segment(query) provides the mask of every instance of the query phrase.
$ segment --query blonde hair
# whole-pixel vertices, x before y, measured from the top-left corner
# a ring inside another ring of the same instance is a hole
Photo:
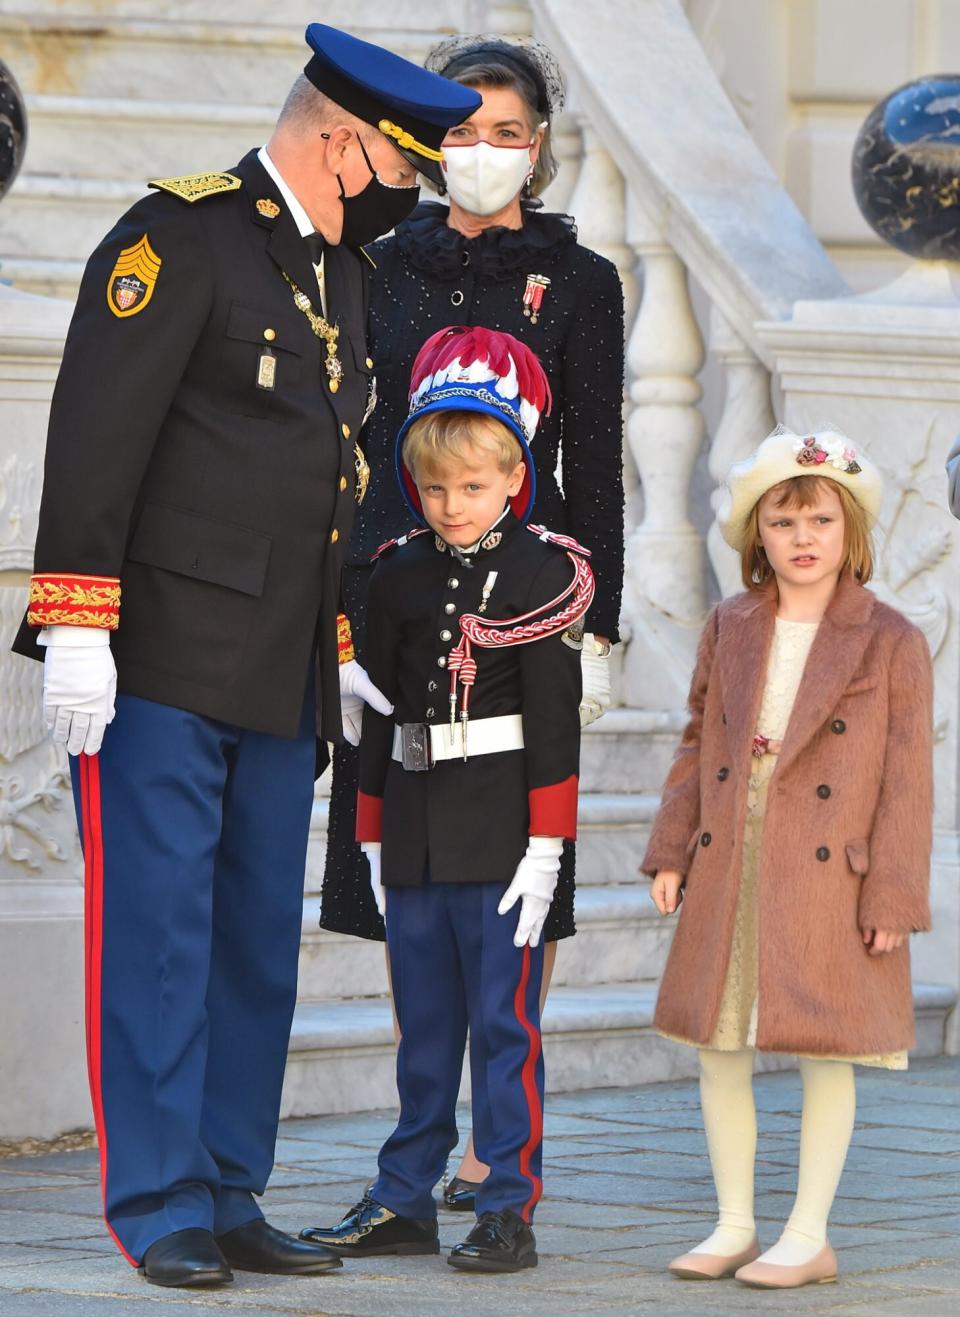
[[[431,412],[413,422],[403,441],[402,454],[404,464],[416,481],[417,472],[436,468],[441,463],[452,460],[463,461],[467,459],[467,450],[472,448],[488,456],[493,456],[501,473],[510,473],[523,459],[521,446],[512,431],[497,419],[487,414],[456,410]]]
[[[774,505],[778,508],[806,508],[814,505],[826,485],[838,495],[844,519],[844,553],[840,572],[848,570],[864,585],[873,574],[873,553],[869,520],[866,511],[846,487],[823,475],[803,474],[780,482],[764,493],[754,506],[748,519],[746,536],[741,554],[741,572],[743,583],[748,590],[758,590],[774,575],[763,549],[759,526],[759,504],[767,494],[775,494]]]

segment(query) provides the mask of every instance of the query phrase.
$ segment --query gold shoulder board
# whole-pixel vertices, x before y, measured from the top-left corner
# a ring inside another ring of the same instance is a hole
[[[238,190],[242,185],[242,179],[228,173],[202,173],[172,178],[151,180],[147,186],[168,192],[190,203],[200,200],[212,195]]]

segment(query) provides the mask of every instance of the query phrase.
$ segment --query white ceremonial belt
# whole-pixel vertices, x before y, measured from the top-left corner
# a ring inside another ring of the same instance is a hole
[[[392,758],[411,771],[422,771],[430,768],[437,761],[464,758],[464,740],[462,723],[457,722],[452,734],[449,723],[433,724],[420,723],[395,725]],[[469,758],[478,755],[523,749],[524,744],[521,714],[514,714],[468,720],[467,751]]]

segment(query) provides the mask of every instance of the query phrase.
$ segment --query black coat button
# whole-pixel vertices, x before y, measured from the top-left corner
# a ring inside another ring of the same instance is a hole
[[[723,766],[718,770],[716,775],[718,780],[722,782],[727,780],[729,776],[729,767]]]
[[[710,845],[712,840],[711,832],[705,831],[701,834],[700,841],[701,846],[706,847]]]
[[[828,847],[822,846],[816,850],[816,857],[818,861],[825,862],[829,860],[831,852]]]
[[[840,719],[836,719],[831,724],[831,731],[836,734],[843,734],[846,729],[846,723]]]
[[[820,784],[816,790],[817,795],[820,799],[827,800],[831,795],[831,788],[825,784]]]

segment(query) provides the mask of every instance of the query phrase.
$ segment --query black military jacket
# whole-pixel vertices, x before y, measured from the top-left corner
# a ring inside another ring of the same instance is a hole
[[[242,187],[192,202],[158,191],[136,203],[100,244],[86,267],[53,399],[34,572],[121,577],[119,627],[111,636],[121,691],[267,733],[293,735],[297,731],[311,659],[319,645],[319,729],[327,739],[340,739],[336,636],[341,556],[354,516],[355,444],[373,382],[365,345],[366,281],[364,256],[336,245],[325,248],[327,317],[338,324],[343,380],[333,394],[323,364],[327,350],[295,303],[284,272],[305,292],[319,313],[320,300],[309,252],[275,184],[251,151],[234,171]],[[145,268],[150,297],[126,316],[107,300],[116,273],[145,234],[156,264]],[[42,658],[35,631],[23,625],[14,645],[18,652]],[[273,388],[257,387],[266,348],[274,354]]]
[[[500,649],[473,648],[478,673],[470,698],[470,721],[512,713],[522,715],[524,748],[440,761],[427,771],[409,771],[391,758],[395,723],[449,724],[447,658],[460,639],[459,616],[477,612],[489,571],[498,572],[485,615],[490,618],[518,617],[557,598],[571,582],[573,566],[563,549],[540,540],[509,514],[497,527],[503,538],[492,550],[479,549],[464,567],[432,533],[421,534],[382,556],[373,573],[367,615],[367,655],[370,677],[396,706],[391,718],[365,707],[360,754],[357,841],[382,840],[382,879],[386,886],[420,885],[428,868],[432,882],[509,882],[532,834],[575,837],[580,738],[579,708],[581,685],[579,650],[565,634]]]

